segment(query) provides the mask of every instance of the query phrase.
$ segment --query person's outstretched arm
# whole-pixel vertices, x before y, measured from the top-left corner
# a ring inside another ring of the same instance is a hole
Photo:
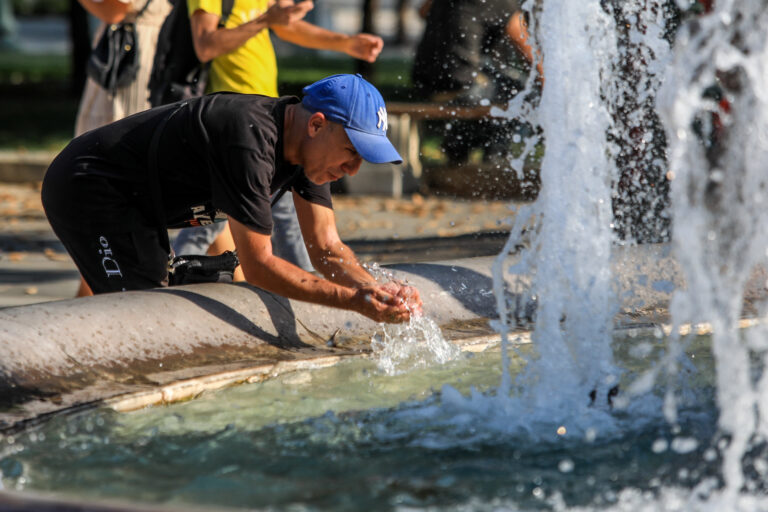
[[[313,9],[313,3],[309,0],[296,4],[291,0],[281,0],[272,4],[267,11],[252,20],[232,28],[219,28],[220,16],[199,9],[192,13],[190,20],[193,43],[197,57],[202,62],[207,62],[221,55],[232,52],[246,43],[249,39],[265,29],[282,25],[294,23],[303,18],[309,10]]]
[[[377,284],[375,278],[362,266],[351,248],[342,242],[336,227],[335,215],[332,209],[312,203],[294,193],[294,200],[301,229],[313,266],[328,279],[341,285],[356,288]],[[422,303],[417,289],[399,282],[380,283],[388,291],[405,302],[413,313],[421,314]]]
[[[530,35],[527,28],[527,24],[523,12],[517,10],[509,20],[506,29],[507,34],[512,42],[525,57],[529,63],[533,64],[534,60],[534,50],[529,41]],[[544,77],[543,70],[543,64],[540,52],[536,51],[536,65],[539,76],[543,82]]]
[[[358,287],[345,286],[309,273],[272,253],[271,237],[257,232],[230,217],[229,222],[243,271],[247,282],[253,285],[284,297],[349,310],[355,311],[378,322],[398,323],[408,321],[411,314],[406,302],[383,286],[379,285],[371,278],[371,284]]]
[[[79,0],[80,4],[91,14],[103,21],[110,24],[120,23],[129,11],[130,5],[128,1],[116,0],[104,0],[100,1],[88,0]]]
[[[374,62],[380,54],[383,47],[383,40],[379,37],[371,34],[363,33],[348,35],[332,31],[302,20],[287,24],[270,26],[274,33],[281,39],[306,48],[337,51],[368,62]]]

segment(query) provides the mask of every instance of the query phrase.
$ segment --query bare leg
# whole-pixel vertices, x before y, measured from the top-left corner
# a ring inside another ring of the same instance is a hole
[[[235,251],[235,246],[228,222],[226,226],[209,247],[207,253],[209,256],[218,255],[228,250],[231,251]],[[233,276],[233,280],[237,282],[240,281],[245,281],[244,275],[241,266],[235,268]]]
[[[91,289],[82,276],[80,276],[80,282],[76,297],[81,297],[90,296],[94,295]]]

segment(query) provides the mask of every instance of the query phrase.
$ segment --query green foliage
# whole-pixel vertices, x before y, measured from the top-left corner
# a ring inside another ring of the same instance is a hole
[[[300,96],[302,87],[330,75],[341,73],[356,73],[354,60],[343,57],[319,57],[315,55],[295,55],[286,57],[278,57],[278,78],[280,94],[286,95],[291,94]],[[410,60],[400,59],[381,59],[376,63],[374,75],[371,79],[387,101],[403,101],[409,99],[410,83]]]
[[[66,145],[73,135],[75,119],[78,103],[69,90],[69,83],[47,85],[33,84],[22,88],[0,84],[0,149],[26,150],[47,150],[58,151]]]
[[[79,98],[70,91],[70,57],[66,55],[32,55],[9,52],[0,52],[0,149],[62,149],[72,136]],[[300,95],[304,86],[331,74],[355,72],[355,61],[348,58],[328,57],[311,54],[278,58],[279,93]],[[406,60],[387,59],[377,62],[373,81],[388,101],[407,99],[410,86],[410,62]]]
[[[0,52],[0,86],[17,86],[21,88],[33,84],[42,84],[58,82],[68,82],[71,64],[68,56],[60,55],[32,55],[13,52]]]
[[[72,138],[78,99],[71,91],[70,78],[70,58],[65,55],[33,55],[14,52],[0,52],[0,149],[21,149],[36,150],[40,149],[59,150]]]
[[[62,15],[67,13],[69,9],[69,0],[12,0],[12,7],[13,11],[16,16],[45,15]]]

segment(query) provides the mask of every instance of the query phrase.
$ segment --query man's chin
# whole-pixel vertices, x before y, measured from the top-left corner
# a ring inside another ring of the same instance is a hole
[[[322,185],[328,182],[327,176],[321,176],[314,175],[310,176],[306,176],[309,181],[316,185]]]
[[[307,176],[308,180],[317,185],[323,185],[327,183],[339,180],[343,176],[337,176],[330,172],[320,173],[311,176]]]
[[[337,181],[342,178],[340,177],[342,176],[337,176],[330,174],[329,174],[324,177],[320,179],[316,183],[317,185],[321,185],[332,182]]]

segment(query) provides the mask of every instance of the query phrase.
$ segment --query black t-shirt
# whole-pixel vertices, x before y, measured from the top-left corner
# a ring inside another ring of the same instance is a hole
[[[302,169],[283,160],[283,126],[285,107],[299,101],[296,97],[277,98],[231,93],[217,93],[145,111],[86,133],[72,141],[49,168],[50,180],[61,186],[62,192],[51,200],[53,214],[67,213],[63,221],[75,227],[87,227],[114,231],[137,223],[155,225],[157,216],[150,188],[150,146],[155,129],[173,112],[167,121],[158,140],[156,159],[161,202],[167,227],[201,224],[218,210],[263,234],[270,234],[272,229],[270,197],[286,185],[308,201],[332,208],[329,184],[315,185],[306,178]]]

